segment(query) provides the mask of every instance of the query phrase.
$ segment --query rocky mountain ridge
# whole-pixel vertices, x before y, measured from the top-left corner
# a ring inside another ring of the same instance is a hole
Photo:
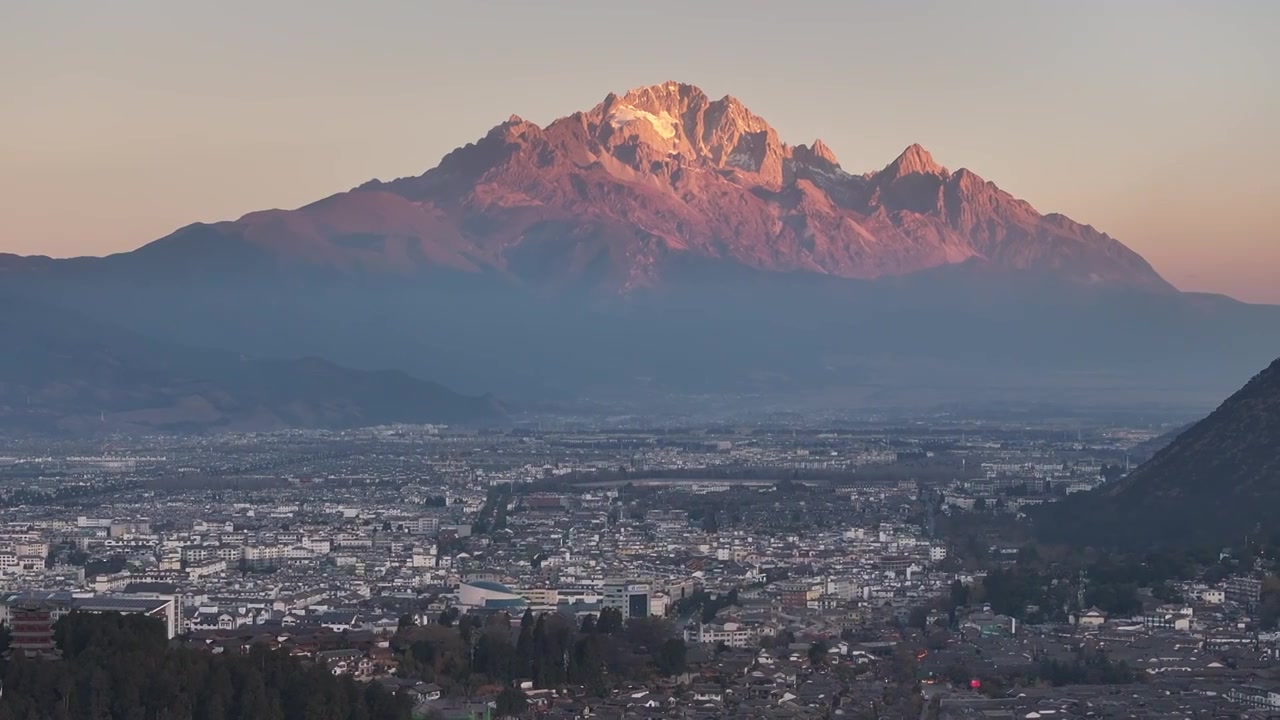
[[[436,167],[417,177],[372,182],[303,207],[251,213],[236,221],[192,225],[140,249],[134,256],[215,267],[292,264],[333,269],[410,273],[438,270],[497,274],[532,286],[584,286],[622,293],[665,285],[671,266],[693,262],[770,272],[819,274],[855,280],[891,277],[972,262],[998,271],[1047,273],[1078,283],[1134,287],[1159,293],[1173,290],[1142,258],[1111,237],[1057,214],[1044,215],[966,168],[951,173],[916,144],[880,170],[856,175],[845,171],[822,140],[792,147],[765,121],[729,95],[716,101],[694,86],[671,82],[608,96],[595,107],[540,126],[513,116],[476,142],[448,153]]]
[[[893,408],[962,402],[1105,404],[1147,398],[1198,413],[1273,355],[1280,338],[1279,309],[1175,291],[1137,254],[1101,232],[1057,214],[1045,215],[967,169],[949,170],[914,145],[883,168],[860,174],[845,170],[825,142],[788,146],[768,123],[730,96],[715,101],[690,84],[666,83],[630,91],[541,126],[514,116],[417,176],[368,183],[296,209],[256,211],[234,221],[194,224],[127,254],[64,260],[0,256],[0,282],[12,293],[176,344],[281,358],[318,357],[364,371],[394,368],[473,394],[492,392],[512,401],[550,402],[587,395],[630,399],[705,393],[815,395],[823,402]]]
[[[360,192],[388,192],[452,221],[449,248],[462,246],[470,263],[527,276],[526,259],[583,272],[592,263],[609,268],[602,282],[622,290],[662,284],[663,261],[682,255],[734,263],[758,270],[815,273],[862,279],[901,275],[974,260],[1008,270],[1047,271],[1084,282],[1108,282],[1167,292],[1170,288],[1143,259],[1112,238],[1060,215],[1044,215],[965,168],[951,173],[915,144],[880,171],[857,175],[844,171],[823,141],[793,147],[783,143],[770,125],[730,95],[715,101],[694,86],[672,82],[608,96],[596,107],[541,126],[516,118],[496,127],[480,141],[451,153],[434,169],[419,177],[363,185]]]

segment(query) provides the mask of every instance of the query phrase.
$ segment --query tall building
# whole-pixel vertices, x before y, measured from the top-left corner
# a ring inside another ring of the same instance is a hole
[[[1224,594],[1227,601],[1241,605],[1251,611],[1256,608],[1260,601],[1262,586],[1262,582],[1259,578],[1236,576],[1227,579],[1224,585]]]
[[[9,647],[9,657],[20,656],[30,659],[57,659],[60,654],[55,644],[53,627],[55,620],[53,609],[42,605],[31,603],[12,607],[9,613],[10,640]]]
[[[605,582],[602,603],[604,607],[616,609],[620,611],[624,619],[648,617],[650,613],[650,602],[652,594],[651,584],[619,580],[611,580]]]

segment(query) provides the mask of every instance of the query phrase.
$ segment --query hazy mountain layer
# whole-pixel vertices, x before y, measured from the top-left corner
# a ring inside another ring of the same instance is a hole
[[[35,306],[24,300],[0,297],[0,334],[4,339],[4,352],[0,354],[0,430],[16,432],[87,434],[128,431],[266,430],[287,427],[333,428],[402,422],[489,423],[502,421],[502,407],[492,399],[468,397],[398,372],[359,372],[316,359],[290,360],[256,359],[222,351],[199,350],[148,339],[124,330],[89,321],[62,310]]]
[[[714,101],[692,86],[669,83],[631,91],[541,127],[513,117],[420,176],[367,184],[294,210],[257,211],[235,221],[192,225],[128,254],[70,260],[0,257],[0,281],[14,291],[164,340],[284,358],[316,356],[358,368],[398,368],[475,393],[495,391],[505,397],[559,399],[622,393],[634,397],[714,392],[792,395],[817,391],[836,405],[891,407],[909,403],[1179,403],[1207,407],[1274,355],[1280,344],[1280,309],[1174,291],[1142,258],[1111,237],[1060,215],[1043,214],[968,170],[947,171],[916,145],[879,171],[857,174],[843,170],[826,144],[788,146],[767,123],[730,97]]]

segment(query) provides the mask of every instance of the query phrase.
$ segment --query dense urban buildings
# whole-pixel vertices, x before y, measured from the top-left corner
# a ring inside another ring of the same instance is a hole
[[[432,426],[192,437],[115,438],[93,455],[83,443],[11,440],[0,454],[0,622],[10,627],[9,655],[56,659],[52,624],[71,613],[149,616],[172,642],[222,652],[265,644],[324,665],[333,672],[409,696],[419,712],[460,718],[495,710],[505,681],[540,715],[617,717],[766,716],[765,707],[787,708],[792,717],[854,716],[878,702],[890,717],[1001,717],[1049,710],[1086,715],[1114,704],[1113,684],[1171,713],[1238,712],[1267,707],[1278,688],[1266,673],[1280,646],[1267,605],[1272,589],[1266,557],[1240,562],[1225,548],[1198,571],[1113,579],[1102,568],[1043,558],[1023,519],[1034,508],[1101,485],[1127,471],[1130,448],[1160,433],[1159,428],[1077,427],[1072,429],[939,421],[932,425],[835,424],[827,430],[770,426],[647,429],[564,427],[479,433]],[[571,690],[584,671],[574,662],[563,679],[487,660],[491,632],[517,654],[549,622],[585,642],[648,656],[647,671],[615,659],[617,677],[582,680],[595,690]],[[455,670],[423,669],[416,653],[438,652],[472,621],[480,625]]]

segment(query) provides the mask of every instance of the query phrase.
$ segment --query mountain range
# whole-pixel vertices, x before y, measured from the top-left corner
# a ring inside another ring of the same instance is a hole
[[[1280,347],[1280,308],[1242,304],[1225,297],[1177,292],[1138,254],[1106,234],[1057,214],[1044,214],[966,168],[950,172],[915,144],[879,171],[846,172],[826,143],[788,146],[770,125],[730,96],[714,100],[692,85],[670,82],[607,97],[595,107],[540,126],[513,116],[419,176],[364,184],[297,209],[254,212],[234,221],[190,225],[134,251],[101,258],[0,257],[0,280],[9,291],[167,342],[283,358],[314,356],[362,369],[396,368],[470,392],[536,400],[612,396],[648,398],[709,393],[815,395],[837,404],[871,407],[981,403],[1101,404],[1157,401],[1202,406],[1237,384]]]
[[[1212,548],[1239,544],[1245,535],[1263,528],[1270,533],[1275,523],[1275,508],[1280,506],[1280,360],[1276,360],[1203,420],[1178,434],[1175,440],[1124,478],[1094,491],[1073,495],[1038,512],[1045,537],[1074,543],[1141,549],[1155,545]]]
[[[316,358],[290,360],[249,358],[232,352],[189,348],[151,339],[95,321],[88,321],[70,312],[0,295],[0,337],[4,337],[4,352],[0,354],[0,432],[79,435],[124,432],[260,431],[287,428],[334,428],[402,423],[500,424],[504,419],[503,407],[492,398],[468,397],[395,371],[369,372],[346,369]]]

